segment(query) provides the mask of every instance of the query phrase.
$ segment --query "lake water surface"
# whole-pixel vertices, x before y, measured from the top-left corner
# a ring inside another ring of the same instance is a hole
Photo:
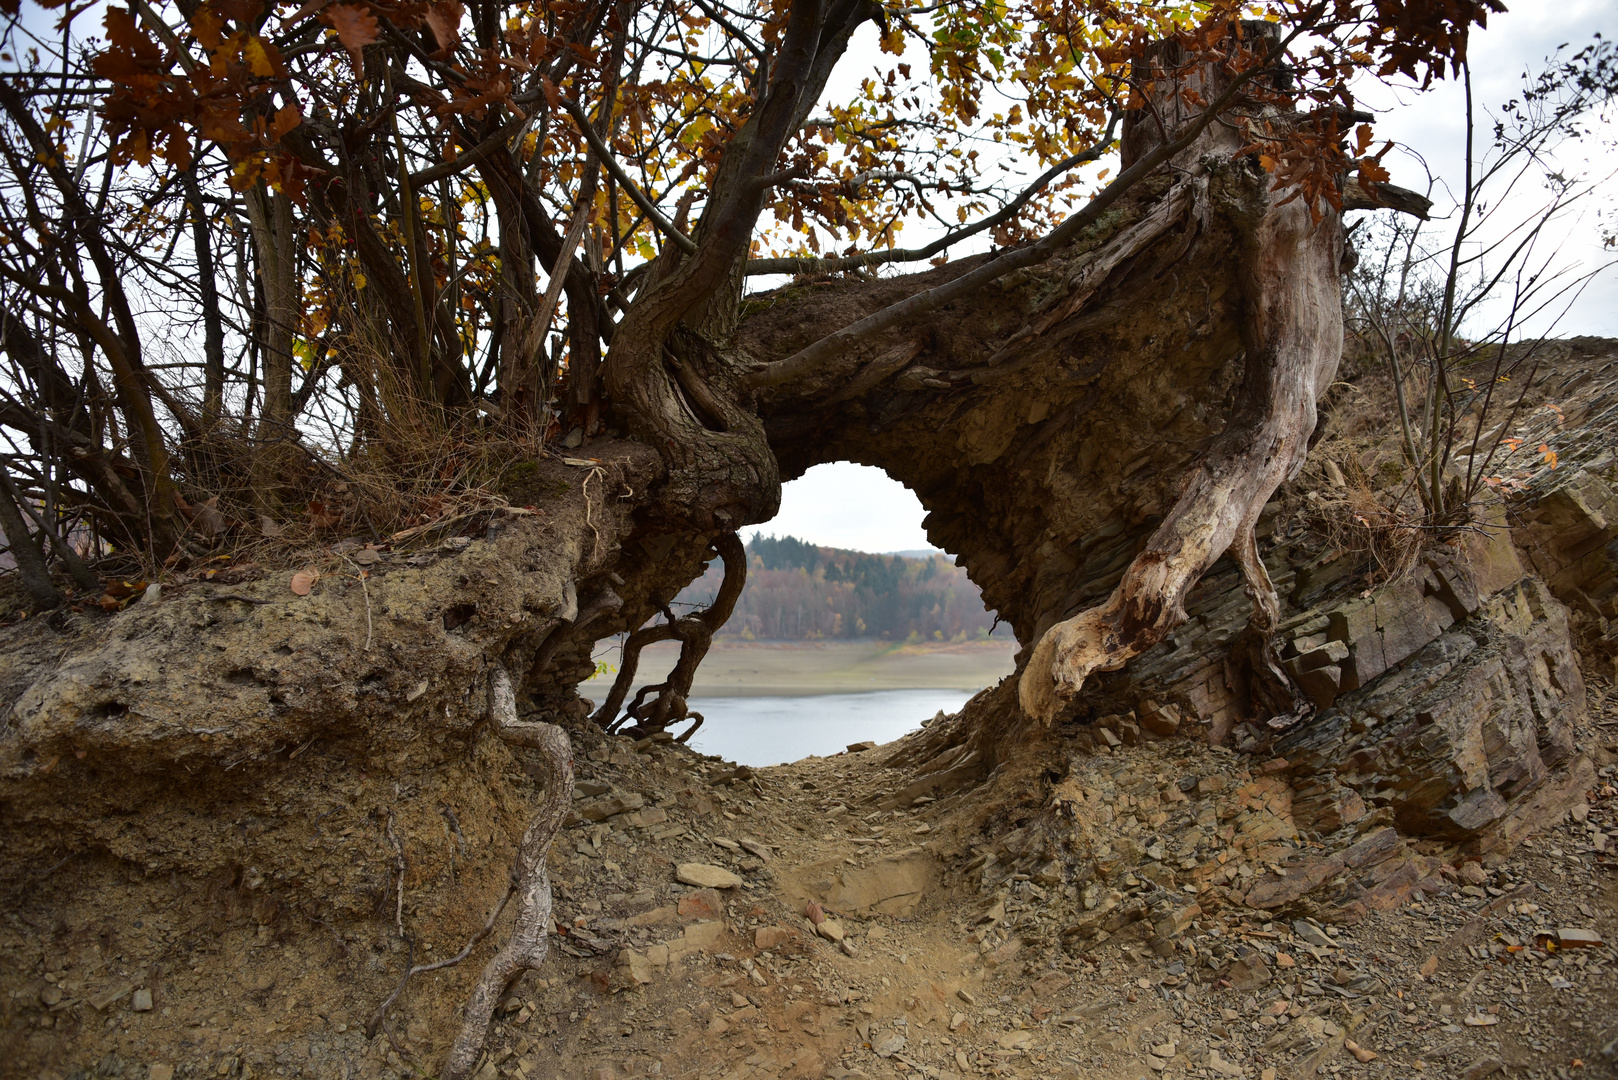
[[[826,756],[843,751],[848,744],[868,740],[883,744],[914,730],[941,710],[954,713],[973,695],[970,691],[943,689],[914,689],[870,692],[787,696],[692,698],[690,707],[706,719],[689,744],[696,750],[750,766],[778,765],[812,755]]]

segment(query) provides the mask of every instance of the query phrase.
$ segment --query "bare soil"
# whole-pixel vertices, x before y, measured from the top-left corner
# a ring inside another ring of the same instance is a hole
[[[1090,908],[1167,887],[1196,902],[1198,868],[1267,858],[1188,831],[1224,815],[1226,794],[1265,764],[1184,739],[1089,753],[1066,779],[1096,791],[1106,811],[1074,823],[1091,841],[1166,838],[1173,848],[1083,889],[1036,873],[986,886],[987,843],[1030,811],[1027,777],[997,774],[978,789],[891,810],[875,809],[905,777],[874,749],[751,771],[674,746],[578,732],[579,816],[552,848],[558,925],[547,969],[517,984],[496,1023],[480,1079],[856,1077],[1295,1077],[1308,1076],[1618,1076],[1618,961],[1610,946],[1554,949],[1577,928],[1618,940],[1618,771],[1618,694],[1597,683],[1581,746],[1595,756],[1602,776],[1587,800],[1489,871],[1448,874],[1436,892],[1346,926],[1226,905],[1192,913],[1181,932],[1144,941],[1123,932],[1088,944],[1063,933]],[[454,956],[473,927],[438,916],[447,907],[488,910],[512,842],[498,806],[451,789],[415,790],[405,781],[382,800],[432,813],[364,814],[338,792],[310,857],[368,864],[376,880],[396,881],[402,855],[404,890],[377,893],[372,920],[332,927],[276,902],[276,887],[249,868],[210,884],[86,856],[39,868],[0,913],[0,1074],[45,1077],[404,1077],[436,1074],[458,1025],[457,1010],[493,942],[480,944],[465,964],[412,979],[373,1038],[365,1030],[410,963]],[[678,867],[693,862],[733,871],[741,884],[719,891],[680,884]],[[824,935],[804,916],[811,898],[824,906]],[[525,780],[505,761],[507,783]]]

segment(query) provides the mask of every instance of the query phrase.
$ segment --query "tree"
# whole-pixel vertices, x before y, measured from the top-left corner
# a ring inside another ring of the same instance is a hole
[[[1579,175],[1558,160],[1558,152],[1592,138],[1589,119],[1618,95],[1618,47],[1599,40],[1526,76],[1521,94],[1503,105],[1487,133],[1475,106],[1468,63],[1462,62],[1466,123],[1466,166],[1454,211],[1441,240],[1432,240],[1433,227],[1422,221],[1371,224],[1361,242],[1363,256],[1350,278],[1350,327],[1387,366],[1397,395],[1404,454],[1421,526],[1438,529],[1468,525],[1477,517],[1480,492],[1503,483],[1502,461],[1522,447],[1509,437],[1544,359],[1546,339],[1572,300],[1611,263],[1581,269],[1557,265],[1554,232],[1601,193],[1610,176]],[[1536,451],[1554,464],[1555,450],[1541,443]],[[1517,216],[1526,201],[1532,212]]]
[[[0,90],[3,212],[6,468],[52,530],[88,529],[107,569],[194,584],[217,545],[262,536],[396,545],[499,519],[528,537],[505,564],[454,578],[409,627],[389,603],[386,671],[373,658],[368,571],[336,550],[364,586],[364,635],[340,633],[353,613],[330,614],[320,677],[273,711],[211,651],[170,635],[158,677],[221,687],[210,707],[240,718],[232,753],[258,754],[296,729],[365,728],[353,684],[373,679],[398,717],[462,715],[481,686],[502,733],[565,754],[510,714],[575,717],[595,641],[621,630],[682,639],[680,672],[635,709],[654,728],[683,718],[690,675],[725,609],[675,618],[667,603],[715,554],[742,573],[736,530],[775,513],[781,480],[826,459],[879,464],[921,495],[934,541],[954,552],[1021,640],[1020,699],[982,698],[967,723],[1009,747],[1025,714],[1049,724],[1094,673],[1117,669],[1174,627],[1190,586],[1229,548],[1247,572],[1256,610],[1243,654],[1276,713],[1300,700],[1267,645],[1278,603],[1254,548],[1253,525],[1275,486],[1299,467],[1341,348],[1342,209],[1419,201],[1392,187],[1348,85],[1364,69],[1425,82],[1457,69],[1492,0],[1394,5],[1346,0],[1277,0],[1250,22],[1246,3],[1049,3],[883,7],[865,0],[804,0],[756,5],[581,0],[509,6],[453,0],[316,0],[293,11],[250,0],[106,7],[104,44],[83,38],[70,11],[57,39],[14,17]],[[144,717],[144,704],[69,696],[47,678],[23,725],[31,754],[72,749],[73,710]],[[882,65],[849,104],[825,100],[827,85],[865,23],[880,30]],[[224,769],[216,749],[144,742],[140,769],[188,754]],[[491,967],[481,994],[542,954],[543,936]],[[183,592],[172,601],[222,641],[207,605],[237,600]],[[921,216],[946,224],[920,247],[899,247],[899,226]],[[526,873],[520,925],[533,927],[549,897]],[[462,685],[402,685],[410,669],[459,673]],[[748,276],[793,274],[791,286],[749,296]],[[540,874],[546,836],[523,842],[522,866]],[[1076,586],[1078,567],[1105,569],[1105,593]],[[472,1011],[453,1074],[481,1038]],[[946,260],[974,237],[992,237],[991,251]],[[1017,160],[1041,171],[1026,183],[1002,177]],[[156,684],[93,680],[139,698]],[[916,261],[932,269],[891,277],[879,270]],[[907,65],[907,44],[926,52],[925,72]]]
[[[426,428],[460,447],[513,439],[528,453],[621,433],[658,449],[668,473],[642,506],[659,529],[700,541],[774,513],[784,441],[766,427],[783,402],[799,417],[829,407],[852,414],[876,392],[950,393],[958,377],[901,330],[1111,234],[1072,300],[987,345],[991,369],[1060,323],[1063,338],[1120,268],[1205,207],[1187,185],[1161,190],[1161,167],[1194,154],[1255,155],[1328,264],[1332,215],[1385,180],[1363,124],[1347,149],[1351,74],[1367,66],[1429,80],[1464,58],[1466,33],[1488,4],[1382,9],[1346,2],[1276,4],[1269,23],[1237,22],[1238,4],[945,7],[924,14],[854,2],[739,9],[596,3],[515,9],[441,2],[313,4],[279,16],[259,0],[154,8],[142,1],[106,12],[105,44],[78,38],[70,15],[58,43],[35,37],[26,18],[9,27],[18,66],[0,85],[6,144],[7,427],[28,443],[9,459],[27,491],[145,563],[145,576],[198,557],[217,534],[342,517],[306,480],[363,459],[388,461],[403,489],[428,471],[397,435]],[[1111,604],[1046,640],[1068,686],[1162,634],[1181,595],[1292,463],[1236,461],[1184,500],[1150,555]],[[748,322],[775,325],[790,296],[743,303],[746,276],[793,271],[804,281],[930,258],[989,230],[1004,251],[890,285],[882,302],[783,352],[745,342]],[[894,58],[851,104],[813,115],[854,31],[874,20],[888,55],[915,41],[928,51],[925,75]],[[919,249],[895,246],[903,219],[952,207],[962,223]],[[988,139],[1032,156],[1044,173],[1018,191],[995,179]],[[1107,153],[1121,124],[1124,169],[1084,201],[1080,168]],[[1251,406],[1296,437],[1311,407],[1279,400]],[[644,620],[662,583],[644,585],[615,618]],[[1307,377],[1287,366],[1272,390],[1308,397]],[[990,83],[1020,100],[1004,114],[982,104]],[[1187,537],[1216,519],[1214,539],[1183,560]],[[1255,326],[1249,356],[1289,348]],[[1358,154],[1361,179],[1341,187]]]

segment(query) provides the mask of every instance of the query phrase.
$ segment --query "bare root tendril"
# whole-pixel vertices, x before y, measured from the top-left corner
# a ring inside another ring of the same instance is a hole
[[[547,954],[552,895],[546,860],[553,839],[571,805],[574,777],[571,747],[565,732],[558,725],[518,720],[512,682],[505,669],[497,666],[491,675],[489,716],[499,738],[539,751],[544,800],[524,834],[512,867],[513,890],[518,896],[518,910],[510,938],[484,968],[465,1007],[463,1025],[453,1045],[443,1075],[446,1080],[464,1080],[471,1075],[486,1040],[495,1004],[522,972],[539,968]],[[506,903],[503,899],[488,923],[490,928]],[[478,940],[474,939],[462,953],[463,957]]]
[[[619,673],[605,702],[592,719],[609,733],[629,722],[642,732],[660,731],[685,720],[696,721],[679,739],[685,743],[702,723],[701,715],[690,712],[687,703],[696,670],[709,649],[715,632],[727,622],[746,581],[746,551],[737,533],[721,533],[712,543],[724,562],[724,577],[719,591],[710,608],[677,618],[664,604],[665,623],[637,630],[625,640]],[[618,714],[637,673],[640,654],[647,645],[666,640],[680,640],[682,653],[664,683],[642,686],[621,718]]]

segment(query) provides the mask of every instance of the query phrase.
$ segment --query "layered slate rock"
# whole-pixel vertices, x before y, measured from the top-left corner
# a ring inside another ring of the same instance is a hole
[[[1574,761],[1573,720],[1585,709],[1583,682],[1569,642],[1566,610],[1537,579],[1529,578],[1491,599],[1475,615],[1437,635],[1397,668],[1367,687],[1345,694],[1315,722],[1280,740],[1275,749],[1289,760],[1295,780],[1355,792],[1368,806],[1387,807],[1400,830],[1408,835],[1465,841],[1468,853],[1482,853],[1511,844],[1534,800],[1527,798],[1548,781],[1554,769]],[[1580,762],[1572,779],[1589,772],[1588,762]]]
[[[1569,609],[1525,567],[1509,529],[1495,528],[1434,548],[1411,573],[1374,589],[1349,588],[1322,571],[1329,563],[1284,536],[1271,536],[1264,554],[1280,590],[1315,599],[1282,623],[1282,654],[1288,670],[1310,690],[1316,714],[1284,732],[1241,720],[1252,711],[1237,673],[1222,658],[1245,624],[1249,603],[1234,568],[1217,567],[1195,592],[1188,623],[1129,669],[1097,680],[1090,715],[1057,733],[1072,750],[1067,778],[1055,784],[1047,811],[1001,839],[967,869],[984,891],[993,893],[1019,874],[1051,887],[1074,887],[1086,907],[1062,935],[1070,947],[1086,949],[1117,941],[1167,942],[1199,913],[1230,905],[1269,911],[1295,910],[1346,923],[1429,891],[1470,862],[1494,863],[1525,836],[1562,813],[1594,779],[1593,767],[1575,746],[1574,732],[1586,709],[1584,685],[1570,633]],[[1249,752],[1202,752],[1202,772],[1177,778],[1163,772],[1164,751],[1188,737]]]

